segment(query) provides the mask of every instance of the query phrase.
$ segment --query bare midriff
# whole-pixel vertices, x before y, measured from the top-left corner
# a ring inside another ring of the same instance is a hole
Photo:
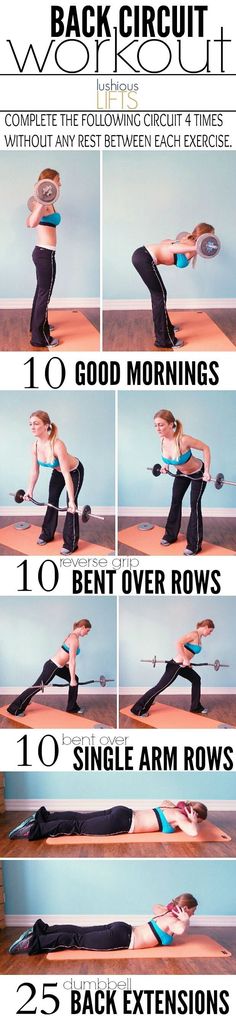
[[[57,244],[57,232],[55,226],[51,226],[46,224],[38,224],[36,231],[36,242],[37,246],[42,247],[55,248]],[[46,216],[46,213],[42,212],[42,218],[45,213]]]

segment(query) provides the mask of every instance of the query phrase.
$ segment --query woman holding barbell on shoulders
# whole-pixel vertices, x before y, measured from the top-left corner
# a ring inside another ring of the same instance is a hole
[[[51,339],[48,318],[48,306],[52,294],[56,273],[56,265],[55,256],[57,240],[56,235],[56,229],[62,220],[59,213],[55,211],[54,204],[46,204],[37,197],[37,185],[36,186],[36,195],[32,202],[32,208],[26,222],[28,228],[37,228],[36,245],[33,251],[32,257],[36,270],[36,276],[37,284],[33,301],[30,324],[31,340],[31,345],[36,348],[58,346],[58,339]],[[39,175],[37,184],[41,181],[53,181],[58,191],[61,185],[60,175],[58,171],[47,167]]]
[[[37,693],[43,691],[44,686],[49,684],[56,674],[58,675],[69,683],[69,688],[67,706],[66,710],[73,714],[83,714],[83,710],[77,703],[77,693],[79,681],[75,670],[76,662],[76,658],[80,653],[80,639],[87,636],[91,629],[91,624],[89,620],[85,619],[81,619],[73,624],[73,629],[65,639],[52,658],[45,662],[42,671],[33,686],[29,687],[18,696],[9,706],[7,710],[9,714],[16,716],[23,714],[26,708]]]
[[[197,252],[197,241],[204,234],[215,234],[214,227],[207,223],[203,222],[196,225],[191,233],[183,235],[178,239],[164,239],[155,244],[144,245],[136,249],[131,257],[133,265],[150,291],[152,305],[153,321],[155,336],[154,345],[160,349],[183,347],[183,341],[176,339],[174,327],[171,322],[166,308],[167,292],[158,268],[159,265],[181,268],[187,267],[192,259],[196,260]]]
[[[192,631],[186,634],[177,641],[175,657],[167,661],[165,672],[158,683],[153,687],[142,695],[135,703],[131,709],[132,714],[139,716],[145,715],[153,704],[157,696],[161,693],[174,682],[178,675],[182,676],[191,682],[192,687],[191,706],[190,711],[197,714],[206,714],[207,710],[201,703],[201,677],[192,666],[192,658],[202,651],[202,638],[210,637],[214,630],[214,622],[210,619],[205,619],[197,623],[196,628]]]
[[[35,486],[39,476],[40,467],[52,470],[49,486],[49,493],[48,502],[54,505],[48,505],[42,526],[42,530],[37,540],[37,544],[44,545],[53,540],[57,525],[59,499],[64,487],[66,487],[68,506],[68,510],[65,516],[63,535],[64,544],[61,550],[62,555],[71,554],[77,549],[79,538],[79,516],[77,508],[77,499],[83,483],[84,475],[84,467],[80,460],[68,452],[64,442],[58,436],[57,426],[51,421],[47,412],[39,410],[30,414],[30,427],[35,440],[32,452],[32,466],[28,488],[24,496],[25,500],[32,498]]]
[[[55,812],[49,811],[43,806],[38,809],[35,814],[27,818],[10,832],[9,837],[13,839],[26,839],[32,841],[50,837],[54,838],[65,835],[74,836],[108,836],[127,834],[154,833],[161,832],[171,834],[179,830],[192,837],[196,837],[198,833],[198,825],[207,818],[207,809],[204,803],[196,801],[179,801],[176,806],[172,801],[164,801],[156,807],[137,810],[121,805],[102,810],[82,811],[63,811]]]
[[[166,945],[171,945],[174,937],[187,934],[191,916],[195,913],[198,903],[195,897],[190,893],[181,893],[165,905],[157,904],[153,907],[155,915],[149,920],[137,926],[121,921],[115,921],[107,924],[84,926],[62,924],[58,925],[49,925],[39,918],[33,927],[24,932],[10,947],[10,954],[27,954],[32,955],[46,952],[72,949],[98,951],[131,950],[157,948]]]
[[[176,543],[181,524],[181,513],[183,497],[191,484],[190,501],[190,515],[187,528],[187,546],[183,555],[193,555],[201,552],[203,536],[203,524],[201,506],[201,499],[207,483],[211,479],[210,470],[210,463],[211,455],[209,446],[203,441],[184,433],[182,422],[175,418],[172,412],[164,408],[154,414],[154,425],[157,433],[161,440],[161,449],[163,465],[160,473],[168,473],[168,465],[173,466],[177,468],[172,490],[172,498],[171,505],[165,528],[165,533],[161,541],[161,545],[166,546]],[[191,447],[203,453],[204,462],[194,455]]]

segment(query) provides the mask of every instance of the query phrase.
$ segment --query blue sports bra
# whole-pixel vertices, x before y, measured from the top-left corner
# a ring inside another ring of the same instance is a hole
[[[46,462],[41,461],[37,459],[37,462],[39,466],[41,466],[49,468],[55,468],[60,466],[59,461],[57,457],[55,457],[52,463]]]
[[[172,943],[173,939],[173,935],[168,934],[159,927],[155,920],[156,919],[151,919],[148,923],[148,924],[153,932],[159,944],[164,945],[168,945]]]
[[[184,646],[184,647],[193,652],[193,654],[197,654],[201,652],[202,650],[202,649],[201,645],[196,645],[189,642],[186,642]]]
[[[180,455],[177,459],[173,459],[165,457],[164,457],[162,453],[162,461],[167,464],[178,466],[188,462],[192,455],[192,452],[193,451],[189,450],[184,453]]]
[[[179,254],[174,254],[174,263],[177,268],[184,268],[188,266],[189,264],[189,260],[185,254],[183,253],[177,253]]]
[[[69,653],[70,651],[70,649],[64,642],[61,646],[65,651]],[[78,647],[76,651],[76,656],[80,654],[80,648]]]
[[[159,827],[159,831],[161,831],[165,833],[173,833],[175,832],[175,828],[168,822],[163,810],[159,807],[157,808],[153,808],[158,821]]]
[[[61,221],[61,216],[58,212],[54,212],[49,214],[42,217],[39,222],[39,225],[46,225],[53,226],[55,227],[59,225]]]

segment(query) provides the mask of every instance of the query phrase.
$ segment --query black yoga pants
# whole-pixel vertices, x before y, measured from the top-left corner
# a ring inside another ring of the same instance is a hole
[[[60,667],[50,659],[45,662],[41,673],[33,685],[21,693],[8,707],[8,712],[13,715],[21,714],[26,708],[36,694],[42,691],[42,687],[48,685],[54,677],[56,675],[57,675],[64,679],[70,684],[70,672],[68,666]],[[79,683],[78,678],[76,675],[77,684]]]
[[[158,695],[161,693],[174,682],[178,675],[182,676],[188,680],[189,680],[192,686],[191,705],[191,710],[195,711],[200,707],[201,678],[192,666],[183,667],[172,659],[167,662],[165,671],[159,682],[153,687],[142,695],[135,703],[131,709],[132,713],[138,716],[147,711],[148,711]]]
[[[152,307],[153,323],[156,341],[155,345],[160,348],[164,347],[168,347],[172,349],[175,345],[175,332],[167,311],[166,304],[167,293],[162,278],[155,262],[146,247],[142,246],[135,250],[132,256],[132,263],[150,292]]]
[[[56,275],[55,251],[36,245],[32,254],[32,258],[36,269],[36,279],[37,283],[31,313],[30,330],[34,343],[40,346],[44,346],[48,345],[50,338],[50,332],[48,322],[48,306],[51,297]]]
[[[36,812],[34,821],[30,830],[29,840],[31,841],[43,838],[67,835],[98,835],[104,836],[126,833],[130,830],[132,821],[132,809],[121,805],[107,809],[82,812],[72,811],[65,811],[53,812],[49,811],[43,806]]]
[[[65,949],[80,949],[96,951],[104,950],[109,951],[129,948],[132,934],[132,926],[125,922],[112,922],[107,924],[92,926],[88,926],[66,925],[62,924],[49,926],[40,919],[34,924],[32,938],[29,950],[29,955],[52,951],[59,951]]]
[[[65,514],[65,519],[63,531],[63,536],[64,546],[72,553],[76,550],[79,539],[79,513],[72,513],[70,511]],[[53,539],[56,529],[58,520],[58,510],[48,506],[46,512],[43,522],[40,536],[48,543]],[[50,479],[48,501],[57,507],[59,503],[60,496],[65,486],[65,480],[63,474],[54,468]],[[70,472],[73,484],[74,492],[74,499],[76,506],[79,493],[83,484],[84,474],[84,467],[80,461],[79,465]],[[68,503],[68,495],[67,497],[67,505]]]
[[[201,499],[207,483],[202,480],[204,469],[203,463],[200,469],[187,477],[178,470],[173,484],[171,505],[166,523],[164,536],[170,543],[174,543],[177,539],[181,525],[182,505],[182,501],[187,490],[191,485],[190,498],[190,514],[187,529],[187,546],[194,554],[198,553],[201,549],[203,538],[203,523],[201,505]]]

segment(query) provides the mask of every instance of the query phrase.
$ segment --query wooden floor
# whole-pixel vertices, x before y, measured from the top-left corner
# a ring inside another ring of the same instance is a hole
[[[43,974],[51,977],[58,974],[125,974],[148,975],[153,974],[194,976],[199,974],[204,975],[208,974],[229,976],[236,973],[236,927],[226,927],[211,927],[197,928],[197,934],[208,934],[219,942],[232,953],[231,957],[223,958],[193,959],[195,958],[175,959],[172,963],[171,956],[166,960],[155,961],[142,959],[132,959],[132,951],[128,960],[110,960],[108,952],[106,962],[93,960],[82,962],[74,961],[66,962],[59,959],[60,953],[58,953],[58,961],[49,962],[46,958],[45,954],[33,956],[24,955],[16,956],[7,954],[10,945],[22,932],[23,928],[7,928],[0,932],[0,972],[7,975],[14,974],[38,975]],[[191,930],[188,936],[191,937]]]
[[[84,715],[108,727],[116,728],[116,693],[107,695],[104,688],[104,693],[91,695],[79,693],[79,702],[84,709]],[[38,703],[59,709],[64,711],[66,707],[67,693],[66,688],[63,695],[59,694],[54,696],[50,695],[38,695]],[[8,719],[0,715],[0,728],[17,728],[19,732],[19,726],[15,717],[10,715]],[[0,695],[0,707],[14,699],[9,690],[9,697]],[[73,728],[73,717],[71,714],[71,728]]]
[[[9,859],[18,858],[22,859],[89,858],[160,858],[166,859],[177,858],[197,859],[202,858],[234,858],[236,854],[236,814],[232,812],[224,812],[210,811],[209,820],[230,835],[232,842],[223,842],[196,843],[196,839],[190,843],[177,843],[173,847],[170,842],[156,844],[148,843],[148,834],[146,843],[140,843],[137,836],[135,844],[109,845],[109,837],[103,845],[72,846],[74,845],[57,846],[57,839],[50,847],[44,839],[33,842],[24,839],[10,840],[8,836],[10,830],[23,821],[27,815],[32,814],[32,807],[23,811],[9,811],[0,816],[0,857]]]
[[[105,516],[103,521],[96,520],[91,517],[87,525],[81,522],[80,529],[80,535],[83,540],[87,539],[90,542],[107,547],[113,551],[115,546],[115,520],[114,516]],[[14,516],[6,516],[0,518],[0,535],[2,528],[15,523],[24,518],[24,507]],[[0,555],[14,555],[16,556],[22,553],[11,549],[7,546],[0,542]],[[39,526],[44,517],[36,516],[27,516],[27,522]],[[63,518],[59,516],[57,531],[62,533],[63,529]],[[46,552],[47,546],[42,548],[42,556],[46,556]],[[77,553],[79,556],[79,547]]]
[[[30,319],[30,309],[0,309],[0,351],[8,351],[31,350],[29,329]],[[100,313],[99,308],[80,308],[83,314],[95,327],[99,332],[100,326]],[[18,339],[25,334],[25,340]],[[54,353],[54,347],[51,352]]]
[[[208,707],[208,713],[214,719],[221,722],[226,725],[232,726],[236,727],[236,695],[225,696],[223,689],[221,694],[215,696],[204,694],[204,685],[203,683],[201,699],[204,706]],[[188,711],[190,708],[190,696],[180,695],[172,696],[165,692],[157,698],[163,703],[169,704],[173,707],[180,708]],[[126,717],[120,713],[120,728],[135,728],[139,727],[139,718],[134,716],[134,720]],[[132,703],[132,697],[123,695],[120,687],[120,708],[126,707]],[[151,675],[150,677],[150,688],[151,686]],[[140,697],[142,692],[140,688]],[[218,739],[220,737],[218,732]],[[136,694],[136,700],[138,699]]]
[[[236,550],[236,522],[235,518],[230,518],[224,517],[222,512],[222,517],[214,518],[206,517],[203,522],[204,530],[204,539],[207,541],[227,549],[231,549],[234,553]],[[145,521],[163,527],[164,532],[166,517],[162,516],[145,516],[145,518],[138,516],[125,516],[125,512],[119,517],[118,530],[120,531],[124,528],[131,527],[140,523],[145,519]],[[134,549],[120,542],[119,555],[134,555]],[[188,517],[183,517],[181,525],[181,532],[186,534],[188,522]],[[143,551],[141,554],[146,555]],[[175,554],[173,547],[173,555]]]
[[[152,315],[151,310],[143,311],[117,311],[103,311],[103,349],[115,352],[120,351],[150,351],[150,338],[155,340],[153,329]],[[219,327],[232,342],[232,352],[235,345],[236,347],[236,310],[232,309],[214,309],[207,309],[207,314]],[[153,353],[156,349],[153,345]]]

